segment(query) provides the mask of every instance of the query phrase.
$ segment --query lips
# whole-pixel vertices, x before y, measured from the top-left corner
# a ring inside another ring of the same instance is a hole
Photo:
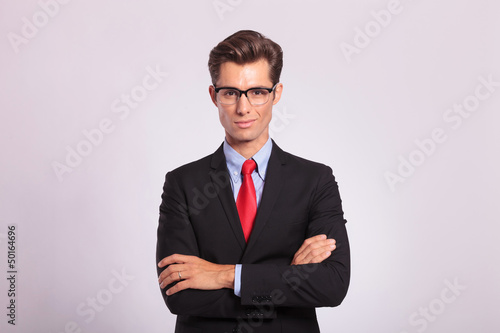
[[[239,121],[235,122],[238,127],[244,129],[244,128],[248,128],[256,121],[254,120],[249,120],[247,121]]]

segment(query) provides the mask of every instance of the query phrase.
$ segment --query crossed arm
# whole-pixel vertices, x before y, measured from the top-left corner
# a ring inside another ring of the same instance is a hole
[[[171,284],[178,281],[179,282],[165,292],[169,296],[186,289],[210,290],[214,290],[226,288],[230,289],[234,288],[235,265],[223,265],[211,263],[196,256],[174,254],[164,258],[158,263],[158,267],[161,268],[168,266],[159,276],[159,284],[162,289]],[[296,252],[290,265],[299,265],[315,263],[320,263],[329,257],[336,247],[336,241],[333,239],[328,239],[326,235],[316,235],[305,240],[300,248]]]
[[[290,262],[276,262],[246,263],[241,266],[241,297],[235,296],[233,291],[235,278],[235,264],[221,265],[215,262],[234,263],[238,255],[226,254],[221,261],[210,260],[214,255],[205,250],[206,260],[202,260],[194,227],[200,232],[210,234],[214,232],[201,222],[203,217],[188,208],[185,195],[193,184],[186,180],[188,185],[180,186],[174,173],[167,174],[160,210],[160,220],[158,230],[157,254],[158,280],[167,306],[172,313],[186,315],[223,318],[246,318],[248,309],[256,306],[256,296],[273,296],[272,304],[281,307],[312,307],[335,306],[341,303],[347,292],[350,274],[349,244],[337,185],[330,168],[323,168],[314,173],[320,175],[316,183],[307,182],[315,187],[310,191],[310,201],[306,203],[308,212],[305,234],[307,238],[296,252],[289,258]],[[301,237],[302,231],[296,228],[290,236]],[[273,311],[264,313],[264,318],[271,318],[277,314]],[[213,213],[211,205],[204,208],[206,214]],[[222,236],[218,234],[211,234],[216,238]],[[203,246],[208,247],[210,243],[204,242]],[[277,291],[282,297],[272,294]],[[294,216],[294,211],[288,215]]]

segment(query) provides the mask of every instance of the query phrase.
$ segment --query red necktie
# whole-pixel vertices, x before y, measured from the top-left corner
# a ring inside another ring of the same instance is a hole
[[[248,239],[252,230],[257,210],[256,195],[255,189],[251,174],[256,169],[256,164],[254,160],[250,159],[244,162],[241,172],[243,175],[243,181],[238,194],[236,203],[246,242]]]

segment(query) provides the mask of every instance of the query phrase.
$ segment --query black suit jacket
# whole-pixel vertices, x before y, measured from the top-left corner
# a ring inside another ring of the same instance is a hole
[[[222,146],[213,154],[167,173],[160,209],[157,248],[157,262],[167,256],[175,253],[197,256],[211,262],[221,264],[242,264],[241,297],[236,296],[231,288],[209,291],[188,289],[167,297],[162,290],[166,304],[172,313],[177,314],[176,332],[270,332],[303,333],[319,332],[315,307],[336,306],[341,303],[347,292],[350,276],[350,251],[337,184],[329,167],[297,157],[283,151],[274,142],[269,162],[261,201],[257,213],[254,228],[246,244],[233,195]],[[322,233],[337,240],[337,247],[329,258],[319,264],[290,266],[293,256],[305,239]]]

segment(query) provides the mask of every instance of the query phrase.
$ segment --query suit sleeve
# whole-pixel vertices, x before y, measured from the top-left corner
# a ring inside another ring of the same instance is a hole
[[[311,200],[309,212],[309,220],[306,238],[325,233],[330,238],[335,238],[337,246],[332,255],[321,263],[291,266],[284,266],[268,264],[246,264],[242,265],[241,300],[242,304],[247,305],[251,304],[259,306],[264,305],[294,307],[312,307],[335,306],[339,305],[347,293],[350,277],[350,252],[348,238],[337,184],[330,168],[326,167],[321,175]]]
[[[160,208],[160,214],[157,238],[156,262],[174,253],[188,255],[200,256],[194,231],[192,227],[186,198],[172,173],[167,173]],[[223,318],[235,318],[240,317],[244,318],[254,313],[251,306],[243,306],[239,297],[235,295],[233,289],[204,290],[187,289],[167,297],[165,291],[174,284],[162,289],[162,295],[169,310],[174,314]],[[275,314],[272,310],[263,317],[275,318]],[[158,275],[166,268],[157,268]]]

